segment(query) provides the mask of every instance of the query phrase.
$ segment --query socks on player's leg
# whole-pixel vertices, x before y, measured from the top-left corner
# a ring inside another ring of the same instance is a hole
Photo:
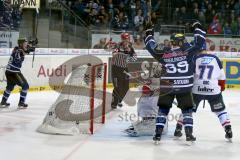
[[[195,141],[196,139],[193,135],[193,124],[192,111],[190,110],[185,110],[187,111],[183,111],[183,122],[185,130],[186,137],[186,141]]]
[[[216,112],[215,113],[218,117],[219,120],[221,124],[225,130],[226,134],[225,133],[225,138],[230,139],[232,138],[232,132],[230,120],[227,112],[225,111],[227,110],[222,110],[224,111]]]
[[[18,106],[21,108],[27,108],[28,106],[25,102],[25,101],[27,94],[27,90],[22,90],[20,93],[20,98]]]
[[[167,115],[166,115],[162,113],[161,114],[157,116],[156,121],[156,127],[155,134],[153,138],[154,141],[159,141],[161,140],[161,136],[163,131],[163,129],[166,123],[167,119]]]
[[[3,94],[2,101],[1,102],[1,106],[3,107],[7,107],[11,104],[9,103],[7,103],[7,101],[11,93],[11,91],[7,90],[5,90]]]
[[[182,131],[183,121],[183,116],[181,113],[177,122],[176,127],[174,134],[175,137],[181,137],[182,136],[182,132],[180,131]]]

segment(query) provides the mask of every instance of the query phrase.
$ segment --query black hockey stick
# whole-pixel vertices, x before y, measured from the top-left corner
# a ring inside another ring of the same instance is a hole
[[[205,108],[205,100],[204,98],[203,104],[203,108]]]
[[[35,34],[34,32],[35,36],[34,34],[35,38],[35,42],[37,39],[38,25],[38,21],[39,11],[37,7],[36,9],[36,15],[35,19],[36,17],[35,24]],[[32,60],[32,69],[34,64],[35,58],[35,51],[34,49]]]
[[[145,85],[146,83],[146,81],[141,80],[137,79],[140,77],[138,76],[133,76],[131,73],[124,70],[124,72],[123,73],[127,75],[132,79],[136,80],[140,85]],[[169,88],[169,86],[167,85],[161,85],[161,88]],[[154,90],[157,91],[161,89],[159,88],[157,89]],[[138,72],[131,72],[134,73],[140,73],[140,71]],[[149,78],[153,78],[155,77],[151,77]],[[144,73],[143,70],[142,73]]]

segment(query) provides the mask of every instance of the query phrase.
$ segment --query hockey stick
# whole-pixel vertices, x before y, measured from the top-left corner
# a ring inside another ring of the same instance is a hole
[[[36,9],[36,14],[35,27],[35,34],[34,32],[35,36],[35,39],[37,39],[38,25],[38,21],[39,11],[37,7]],[[32,60],[32,69],[34,64],[35,58],[35,51],[34,49]]]
[[[136,81],[140,83],[142,85],[146,85],[146,82],[139,80],[136,78],[140,78],[135,76],[134,76],[130,73],[124,70],[124,72],[122,73],[124,73],[133,79],[136,79]],[[169,86],[164,85],[163,87],[163,85],[160,87],[159,85],[159,88],[153,90],[153,92],[154,94],[159,93],[160,93],[160,88],[165,88],[169,88]],[[173,104],[177,106],[178,106],[178,103],[175,101],[173,101]],[[139,73],[138,71],[137,73]]]
[[[203,108],[205,108],[205,100],[204,98],[203,104]]]
[[[122,73],[124,73],[130,77],[132,79],[134,79],[142,85],[145,85],[147,83],[143,81],[138,79],[140,77],[134,76],[130,73],[124,70],[124,72]],[[161,85],[161,88],[169,88],[169,86],[167,85]],[[159,88],[157,89],[154,90],[157,91],[161,89]],[[140,73],[138,72],[133,72],[136,73]],[[155,77],[151,77],[149,78],[153,78]]]

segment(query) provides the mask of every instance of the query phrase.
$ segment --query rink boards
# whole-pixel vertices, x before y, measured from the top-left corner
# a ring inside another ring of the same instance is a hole
[[[50,87],[49,82],[50,78],[60,79],[64,80],[72,70],[73,66],[77,63],[83,63],[80,61],[87,61],[82,59],[82,56],[85,56],[91,54],[91,57],[94,56],[88,63],[95,60],[104,63],[108,63],[108,71],[111,71],[109,63],[110,63],[110,59],[111,55],[110,53],[102,50],[91,50],[90,52],[87,50],[83,50],[83,52],[76,50],[69,51],[58,49],[54,50],[48,49],[51,54],[47,54],[47,52],[43,52],[43,54],[39,54],[42,53],[38,51],[39,55],[35,55],[35,60],[32,68],[32,55],[27,55],[23,64],[22,72],[28,81],[30,86],[30,91],[38,91],[55,90],[60,88],[63,84],[62,82],[58,82]],[[226,88],[233,89],[240,89],[240,57],[238,58],[221,58],[226,75],[227,80],[226,83]],[[7,63],[9,58],[9,54],[1,54],[0,59],[0,93],[1,95],[6,85],[6,79],[4,73],[5,67]],[[152,58],[144,52],[141,49],[138,53],[138,62],[137,66],[141,65],[141,63],[146,62],[152,63]],[[111,77],[112,76],[108,75],[108,87],[111,87]],[[16,88],[13,92],[17,92],[20,89]],[[223,57],[223,54],[218,53],[220,57]],[[41,51],[46,51],[45,49]],[[237,55],[233,57],[238,57]]]

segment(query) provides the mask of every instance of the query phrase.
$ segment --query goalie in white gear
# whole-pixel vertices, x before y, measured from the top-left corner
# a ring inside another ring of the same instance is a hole
[[[158,106],[157,106],[159,91],[159,79],[155,79],[157,80],[155,82],[152,78],[152,81],[142,86],[142,95],[139,99],[137,105],[137,112],[139,119],[138,121],[132,123],[132,125],[125,130],[123,131],[126,133],[130,136],[136,137],[141,136],[153,136],[154,132],[155,134],[156,121],[156,117],[158,114]],[[167,123],[164,128],[164,135],[167,131],[168,127]],[[154,81],[155,83],[152,82]]]

